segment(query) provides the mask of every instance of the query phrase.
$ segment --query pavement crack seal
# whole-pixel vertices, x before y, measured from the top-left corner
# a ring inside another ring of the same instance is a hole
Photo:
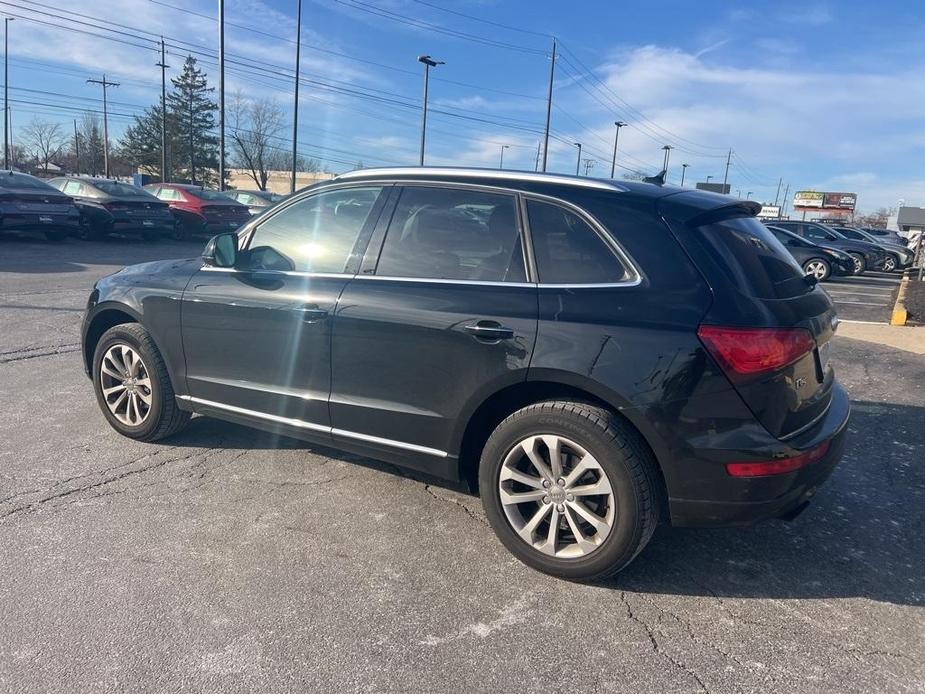
[[[685,673],[696,681],[702,691],[709,692],[709,690],[705,684],[695,671],[683,663],[673,657],[661,647],[656,637],[653,629],[633,611],[632,607],[626,597],[626,591],[620,591],[620,600],[626,610],[628,618],[639,625],[644,629],[654,653],[665,659],[672,664],[679,670]]]
[[[471,518],[486,526],[489,526],[487,519],[471,509],[464,503],[460,500],[450,497],[442,496],[434,492],[430,484],[424,484],[424,490],[434,498],[438,500],[450,503],[459,507],[464,510],[467,515]]]
[[[80,350],[80,343],[67,344],[26,348],[0,353],[0,364],[8,363],[37,358],[51,356],[76,352]]]

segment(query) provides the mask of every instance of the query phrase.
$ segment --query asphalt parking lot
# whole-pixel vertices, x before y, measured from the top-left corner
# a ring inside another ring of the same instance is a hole
[[[860,276],[834,277],[825,282],[823,286],[835,302],[841,320],[885,323],[889,322],[895,299],[895,293],[900,281],[900,275],[896,273],[868,272]]]
[[[104,423],[80,364],[77,326],[92,281],[130,262],[198,254],[202,244],[113,242],[52,244],[0,236],[0,615],[0,690],[22,692],[128,691],[271,692],[306,691],[458,692],[463,691],[725,692],[758,691],[920,692],[925,690],[925,356],[867,341],[836,337],[831,357],[855,404],[846,458],[809,509],[795,520],[729,530],[675,530],[663,526],[630,568],[603,586],[572,585],[529,570],[511,557],[490,532],[477,499],[386,465],[198,417],[183,434],[156,445],[121,438]],[[881,321],[885,281],[875,275],[827,284],[845,319]]]

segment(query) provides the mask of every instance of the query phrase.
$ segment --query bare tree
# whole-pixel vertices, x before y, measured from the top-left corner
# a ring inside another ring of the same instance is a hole
[[[896,215],[896,208],[891,208],[881,207],[875,211],[867,214],[855,213],[853,222],[856,226],[867,227],[886,227],[889,217]]]
[[[35,117],[23,128],[23,135],[34,156],[42,165],[43,170],[47,173],[49,163],[59,155],[67,140],[60,124],[48,122]]]
[[[260,190],[265,190],[270,171],[279,166],[285,140],[281,135],[284,125],[284,116],[278,103],[269,99],[247,100],[239,90],[233,95],[229,110],[231,133],[232,165],[246,170]]]

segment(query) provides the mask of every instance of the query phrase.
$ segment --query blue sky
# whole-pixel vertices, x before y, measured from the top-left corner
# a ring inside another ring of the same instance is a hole
[[[497,166],[502,144],[506,167],[532,170],[544,120],[551,34],[560,41],[548,170],[574,173],[579,141],[595,175],[609,176],[615,119],[630,123],[621,131],[618,176],[629,169],[653,173],[661,167],[663,144],[672,144],[670,178],[679,181],[681,163],[688,163],[687,180],[722,179],[727,148],[734,148],[730,179],[733,191],[769,202],[774,200],[779,177],[791,188],[858,192],[860,209],[895,205],[898,199],[925,206],[925,57],[920,45],[925,32],[925,9],[918,2],[677,2],[385,0],[304,0],[299,150],[339,172],[361,159],[367,165],[416,164],[422,75],[415,56],[426,53],[447,62],[432,73],[427,163]],[[183,63],[184,47],[196,50],[206,71],[214,72],[216,1],[191,0],[17,0],[0,3],[0,10],[18,18],[10,25],[10,85],[15,132],[33,117],[70,123],[84,108],[99,109],[99,88],[84,81],[103,72],[122,85],[111,92],[111,134],[116,138],[135,114],[160,96],[154,39],[163,32],[169,44],[170,75]],[[227,89],[252,98],[276,98],[290,114],[296,0],[226,0]]]

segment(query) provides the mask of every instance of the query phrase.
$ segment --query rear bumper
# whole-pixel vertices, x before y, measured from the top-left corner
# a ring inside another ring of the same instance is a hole
[[[831,474],[844,452],[850,412],[850,404],[846,392],[836,383],[828,412],[818,424],[795,439],[786,442],[794,453],[814,447],[827,440],[831,442],[825,458],[789,474],[749,478],[732,478],[727,475],[723,464],[716,464],[715,471],[717,477],[715,489],[720,490],[712,499],[668,498],[672,525],[680,527],[702,527],[748,525],[759,521],[786,516],[800,511],[815,494],[818,488]]]
[[[114,220],[111,226],[111,231],[115,233],[138,234],[167,234],[172,233],[175,225],[172,217],[165,219],[163,218],[151,220],[133,219],[118,219]],[[146,221],[151,223],[146,224]]]
[[[0,229],[4,230],[31,231],[47,231],[64,230],[71,231],[79,228],[79,216],[76,212],[72,214],[19,213],[0,215]]]

